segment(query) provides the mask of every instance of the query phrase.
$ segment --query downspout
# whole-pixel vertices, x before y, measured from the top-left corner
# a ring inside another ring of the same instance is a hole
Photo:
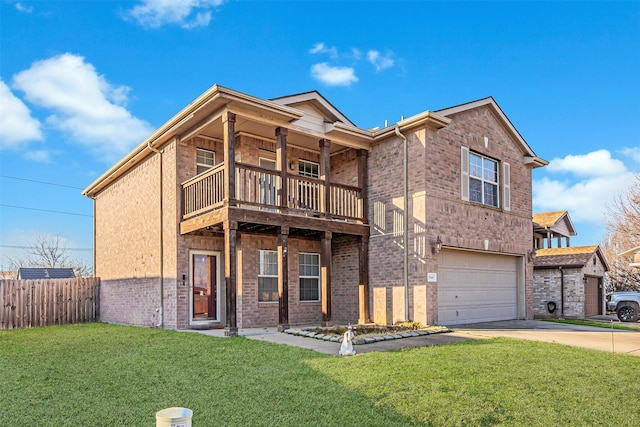
[[[561,309],[561,319],[564,319],[564,273],[562,267],[563,266],[559,266],[561,282]]]
[[[409,321],[409,301],[408,278],[408,246],[409,242],[408,229],[408,221],[409,217],[408,212],[409,207],[408,200],[408,143],[407,139],[400,131],[398,126],[396,125],[395,130],[395,134],[399,137],[403,139],[403,191],[404,207],[403,230],[404,242],[403,271],[404,301],[405,321]]]
[[[158,310],[159,315],[157,327],[163,327],[163,318],[164,296],[164,273],[163,269],[164,261],[164,253],[163,248],[164,244],[163,237],[163,172],[162,151],[152,147],[150,140],[147,144],[148,148],[159,155],[159,171],[160,179],[159,188],[160,186],[159,195],[160,225],[160,242],[159,240],[160,248],[159,252],[160,264],[160,285],[159,289],[160,295],[160,306]]]

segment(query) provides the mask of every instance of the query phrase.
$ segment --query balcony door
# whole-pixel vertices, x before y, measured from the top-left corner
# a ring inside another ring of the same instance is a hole
[[[192,294],[192,321],[215,320],[219,320],[218,315],[218,274],[217,272],[218,256],[216,255],[201,253],[193,253],[191,261],[192,273],[191,296]]]
[[[321,207],[319,204],[320,183],[316,181],[308,181],[300,180],[298,181],[297,196],[297,207],[301,209],[316,211],[320,211]],[[302,177],[312,178],[313,180],[317,180],[319,177],[319,163],[308,161],[300,159],[298,163],[298,175]]]
[[[277,195],[277,182],[278,176],[273,174],[265,173],[260,173],[260,204],[263,205],[278,206]],[[259,160],[259,167],[265,169],[272,170],[276,170],[276,160],[260,157]]]

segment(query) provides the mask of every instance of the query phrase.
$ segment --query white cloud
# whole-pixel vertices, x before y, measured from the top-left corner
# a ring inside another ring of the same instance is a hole
[[[320,63],[312,66],[311,71],[312,77],[317,80],[330,86],[349,86],[353,83],[358,81],[358,79],[355,75],[355,70],[350,67],[346,67],[332,66],[327,63]]]
[[[357,48],[351,48],[351,53],[352,55],[355,60],[359,60],[361,58],[362,54],[362,52]]]
[[[143,0],[129,11],[127,15],[135,20],[144,27],[151,28],[158,28],[168,24],[179,25],[186,29],[190,29],[198,27],[207,26],[212,19],[211,10],[223,4],[225,0]]]
[[[98,74],[92,64],[85,62],[83,57],[67,53],[33,63],[31,67],[14,76],[13,86],[25,93],[25,98],[30,102],[53,112],[46,120],[49,125],[69,135],[73,141],[86,147],[105,161],[113,161],[127,152],[135,145],[151,133],[153,129],[148,123],[133,116],[125,107],[129,90],[127,86],[114,86],[108,83],[104,77]]]
[[[15,5],[16,10],[17,10],[24,13],[32,13],[33,11],[33,7],[24,5],[20,2],[17,2]]]
[[[630,159],[639,165],[640,165],[640,147],[632,147],[630,148],[624,148],[617,151],[620,153],[624,156]]]
[[[320,53],[330,55],[328,56],[332,59],[336,59],[338,57],[338,53],[337,48],[333,46],[331,47],[327,47],[323,42],[319,42],[314,45],[309,51],[309,53],[314,54],[318,54]]]
[[[28,160],[40,163],[51,163],[50,152],[45,150],[31,150],[24,153],[24,157]]]
[[[374,66],[377,72],[384,70],[393,66],[394,65],[394,61],[390,52],[383,56],[382,57],[379,51],[375,50],[369,50],[367,53],[367,58],[370,63]]]
[[[32,117],[29,108],[19,98],[14,95],[4,81],[0,80],[0,149],[16,148],[27,142],[42,140],[43,136],[41,130],[41,125],[39,121]]]
[[[546,168],[549,172],[564,172],[580,176],[605,176],[618,175],[625,172],[626,169],[622,161],[612,158],[610,153],[607,149],[602,149],[597,151],[591,152],[584,155],[569,155],[563,158],[556,158],[552,160]]]
[[[627,190],[634,174],[625,168],[621,161],[613,158],[607,150],[599,150],[583,155],[569,155],[563,158],[554,159],[543,171],[548,175],[539,180],[533,180],[533,212],[544,212],[562,210],[567,210],[574,221],[578,222],[582,221],[602,226],[606,223],[605,214],[608,206],[612,205],[615,198]],[[568,178],[556,179],[552,176],[556,173],[568,174]]]

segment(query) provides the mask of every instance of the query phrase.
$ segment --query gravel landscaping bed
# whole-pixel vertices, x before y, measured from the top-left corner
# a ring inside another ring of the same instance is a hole
[[[354,325],[353,330],[354,334],[353,345],[363,345],[388,340],[393,340],[435,334],[451,332],[448,328],[441,326],[426,326],[417,324],[413,322],[408,322],[407,324],[391,325]],[[298,336],[339,343],[343,341],[343,335],[348,327],[334,327],[330,328],[321,328],[289,329],[283,332]]]

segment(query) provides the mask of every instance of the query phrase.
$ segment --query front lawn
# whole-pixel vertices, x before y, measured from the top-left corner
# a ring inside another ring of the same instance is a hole
[[[0,425],[41,426],[155,426],[155,412],[168,407],[181,406],[193,409],[193,426],[316,426],[489,425],[637,425],[640,421],[640,358],[560,345],[508,339],[472,340],[462,343],[389,352],[370,353],[344,358],[243,338],[215,338],[200,334],[102,324],[86,324],[0,332]]]

